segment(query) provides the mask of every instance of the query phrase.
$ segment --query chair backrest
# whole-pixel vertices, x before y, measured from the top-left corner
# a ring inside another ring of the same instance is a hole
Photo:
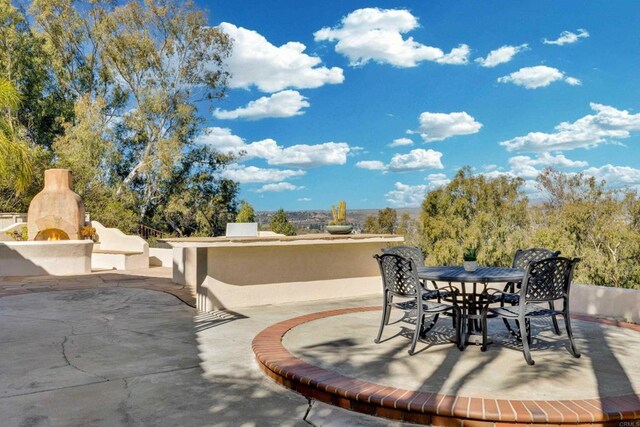
[[[580,259],[578,258],[571,259],[562,257],[554,257],[532,262],[527,266],[520,293],[521,297],[525,302],[531,302],[552,301],[563,298],[567,298],[569,294],[572,277],[575,266]]]
[[[424,256],[421,249],[417,247],[408,246],[404,245],[400,245],[389,248],[382,249],[383,254],[393,254],[397,255],[413,260],[417,267],[423,267],[425,264]]]
[[[539,261],[543,259],[550,258],[554,258],[559,256],[560,251],[552,251],[548,249],[542,248],[531,248],[527,249],[518,249],[515,254],[512,265],[513,268],[517,268],[525,270],[529,264],[534,261]]]
[[[379,263],[384,289],[396,295],[403,296],[415,296],[417,293],[419,282],[416,265],[412,259],[403,257],[395,254],[374,255],[374,257]]]

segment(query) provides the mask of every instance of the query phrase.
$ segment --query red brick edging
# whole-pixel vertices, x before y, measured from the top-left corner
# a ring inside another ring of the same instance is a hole
[[[551,426],[569,425],[578,426],[636,426],[625,421],[640,419],[640,395],[631,395],[582,400],[510,400],[474,398],[394,388],[346,376],[309,364],[291,354],[282,344],[282,338],[291,329],[301,324],[323,318],[352,313],[380,310],[380,306],[332,310],[309,314],[277,323],[265,329],[254,338],[252,345],[260,369],[278,383],[307,397],[347,409],[371,415],[421,424],[451,427],[499,427],[509,425],[522,426],[536,424]],[[593,321],[638,330],[640,326],[584,316],[575,316],[582,320]]]

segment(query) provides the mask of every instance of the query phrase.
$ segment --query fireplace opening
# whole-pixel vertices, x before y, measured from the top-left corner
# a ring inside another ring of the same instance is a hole
[[[47,241],[70,240],[69,235],[65,231],[58,229],[52,228],[39,231],[34,240]]]

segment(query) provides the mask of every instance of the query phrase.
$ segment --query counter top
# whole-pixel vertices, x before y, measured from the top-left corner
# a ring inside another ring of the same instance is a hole
[[[199,237],[158,239],[158,241],[166,243],[174,247],[212,247],[255,246],[294,245],[329,244],[354,243],[364,243],[379,242],[383,243],[392,242],[401,242],[405,239],[400,235],[382,234],[359,234],[337,235],[318,233],[293,236],[272,236],[250,237]]]

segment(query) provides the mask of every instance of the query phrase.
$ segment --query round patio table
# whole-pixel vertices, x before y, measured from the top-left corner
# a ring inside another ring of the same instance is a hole
[[[418,275],[421,280],[431,281],[435,288],[437,288],[437,282],[458,283],[460,292],[455,301],[461,304],[462,317],[465,340],[467,343],[482,344],[482,334],[478,329],[482,309],[488,302],[483,295],[489,283],[521,282],[524,277],[524,270],[504,267],[480,267],[471,273],[460,266],[438,266],[436,267],[418,267]]]

